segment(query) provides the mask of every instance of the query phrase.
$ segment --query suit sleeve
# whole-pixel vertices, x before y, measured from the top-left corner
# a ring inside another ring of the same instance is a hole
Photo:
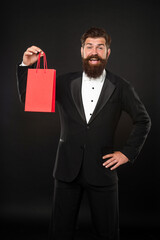
[[[137,94],[134,89],[130,84],[126,83],[123,87],[122,94],[122,106],[123,110],[129,114],[132,119],[133,123],[133,127],[129,137],[126,143],[121,152],[128,157],[128,158],[132,163],[136,159],[145,141],[150,130],[151,124],[151,120],[143,104],[140,100]]]
[[[26,88],[27,79],[28,67],[26,66],[19,66],[18,64],[17,69],[17,84],[19,96],[21,102],[23,103],[25,102]]]

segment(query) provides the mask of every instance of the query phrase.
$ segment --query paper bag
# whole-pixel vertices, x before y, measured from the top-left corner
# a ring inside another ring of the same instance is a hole
[[[43,53],[43,55],[44,69],[40,69],[40,53],[39,55],[36,69],[28,69],[27,81],[26,92],[25,107],[25,111],[36,112],[55,112],[55,99],[56,79],[56,70],[47,68],[47,62],[45,53]]]

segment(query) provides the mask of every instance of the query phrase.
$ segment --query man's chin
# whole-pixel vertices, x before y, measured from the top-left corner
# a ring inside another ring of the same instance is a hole
[[[99,65],[89,65],[89,67],[85,69],[84,70],[84,71],[88,77],[93,78],[97,78],[101,76],[103,72],[104,68],[99,68]]]

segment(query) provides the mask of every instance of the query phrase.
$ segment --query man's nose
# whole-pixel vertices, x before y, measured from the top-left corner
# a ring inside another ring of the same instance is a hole
[[[92,52],[93,55],[97,54],[97,48],[95,47],[93,47]]]

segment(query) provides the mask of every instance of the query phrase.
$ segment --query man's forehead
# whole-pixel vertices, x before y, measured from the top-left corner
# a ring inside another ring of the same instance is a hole
[[[90,37],[86,39],[85,44],[89,44],[98,45],[100,44],[105,45],[106,43],[105,37],[104,39],[103,37],[97,38],[92,38]]]

